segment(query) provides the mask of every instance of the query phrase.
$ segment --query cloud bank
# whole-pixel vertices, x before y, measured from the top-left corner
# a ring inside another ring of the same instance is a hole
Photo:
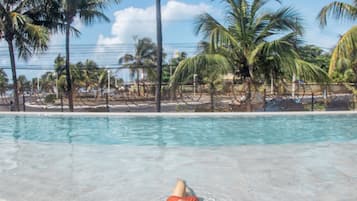
[[[109,36],[100,35],[96,44],[104,46],[115,44],[133,43],[133,37],[146,37],[155,38],[156,30],[155,11],[155,6],[151,6],[146,8],[139,8],[131,7],[115,12],[115,21],[112,27],[111,35]],[[192,20],[196,16],[204,12],[209,12],[211,9],[209,5],[203,3],[199,4],[187,4],[176,0],[172,0],[167,2],[167,4],[162,6],[162,21],[164,26],[171,22],[178,21]]]

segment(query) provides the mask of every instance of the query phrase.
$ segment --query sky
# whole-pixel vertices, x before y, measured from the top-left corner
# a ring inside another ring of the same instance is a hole
[[[71,62],[85,61],[87,59],[91,59],[97,62],[101,66],[111,68],[118,68],[118,58],[127,53],[133,53],[135,38],[150,37],[156,43],[155,0],[122,0],[121,4],[112,6],[104,11],[107,16],[111,19],[111,23],[99,22],[89,26],[85,26],[77,19],[75,23],[76,28],[80,30],[81,34],[79,38],[71,37]],[[195,35],[194,24],[197,15],[207,12],[223,22],[225,10],[225,5],[219,0],[162,0],[163,32],[164,50],[167,54],[167,58],[171,58],[174,53],[178,51],[186,51],[190,56],[196,53],[197,44],[203,37]],[[307,44],[313,44],[322,48],[327,51],[331,50],[337,42],[340,35],[346,32],[353,24],[352,22],[341,22],[330,19],[328,21],[328,26],[323,29],[318,24],[317,15],[323,6],[334,1],[330,0],[282,0],[282,5],[273,2],[268,4],[264,10],[268,10],[273,11],[282,6],[291,6],[299,13],[304,20],[305,31],[303,41]],[[53,61],[58,54],[64,55],[64,37],[62,34],[52,35],[48,51],[40,55],[35,55],[27,61],[17,59],[18,67],[18,75],[24,74],[30,78],[42,75],[45,72],[53,69]],[[0,67],[6,68],[10,68],[7,46],[4,42],[0,42]],[[121,77],[128,79],[127,73],[122,73]],[[10,77],[11,73],[7,69],[6,71]],[[353,2],[348,0],[344,0],[344,2]]]

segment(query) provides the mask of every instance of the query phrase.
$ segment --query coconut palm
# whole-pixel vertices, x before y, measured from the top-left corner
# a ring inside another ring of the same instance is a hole
[[[226,26],[207,13],[203,14],[198,18],[196,30],[198,34],[203,34],[206,40],[209,41],[209,46],[204,46],[204,49],[210,49],[226,57],[234,66],[236,75],[250,83],[265,81],[268,78],[264,75],[269,75],[273,67],[280,69],[285,68],[281,71],[286,73],[285,76],[292,78],[292,74],[299,74],[300,79],[308,78],[304,76],[312,77],[307,72],[312,72],[319,77],[323,77],[323,71],[316,66],[312,65],[301,60],[296,51],[296,47],[299,42],[299,36],[303,34],[303,29],[301,25],[301,19],[297,13],[290,7],[283,7],[273,12],[260,12],[270,0],[254,0],[250,1],[244,0],[222,0],[227,6]],[[250,101],[250,87],[247,96],[247,101]]]
[[[58,12],[60,13],[60,17],[58,19],[58,29],[62,30],[65,34],[66,38],[66,58],[65,67],[67,86],[67,93],[70,111],[73,112],[73,95],[71,78],[70,65],[70,42],[71,30],[73,30],[72,26],[76,17],[80,18],[80,19],[84,24],[88,25],[93,23],[97,20],[103,20],[109,23],[109,18],[103,13],[103,9],[107,7],[110,2],[119,3],[120,0],[63,0],[56,0],[61,2],[61,7],[58,8]]]
[[[76,64],[77,68],[81,69],[80,70],[80,76],[79,80],[80,84],[79,85],[85,89],[87,91],[94,89],[98,81],[98,74],[100,70],[98,66],[94,61],[90,60],[86,60],[84,63],[80,62]]]
[[[55,93],[56,87],[57,76],[55,72],[47,72],[43,74],[40,79],[41,86],[41,90],[44,92],[49,93]]]
[[[123,65],[125,67],[129,68],[131,73],[131,76],[134,77],[136,76],[137,92],[138,96],[140,96],[140,75],[141,73],[143,77],[155,68],[156,64],[155,63],[157,60],[157,48],[156,44],[152,42],[153,41],[149,38],[141,38],[143,39],[138,39],[135,46],[135,53],[134,55],[128,54],[126,54],[119,59],[119,64]]]
[[[44,1],[17,0],[7,1],[0,1],[0,35],[8,44],[9,53],[12,72],[13,90],[15,105],[15,110],[19,111],[19,104],[18,87],[16,71],[15,53],[15,49],[17,49],[19,58],[28,59],[33,53],[39,50],[46,50],[49,37],[47,28],[45,28],[43,19],[39,20],[37,15],[41,12],[44,6]]]
[[[214,112],[214,98],[217,84],[221,81],[222,77],[232,71],[231,66],[227,59],[223,56],[219,54],[202,53],[198,55],[191,58],[186,59],[180,62],[173,75],[170,82],[170,86],[173,87],[178,84],[187,82],[191,80],[193,76],[197,75],[203,82],[203,84],[208,84],[209,88],[210,99],[211,111]]]
[[[341,36],[336,46],[333,51],[331,58],[329,70],[329,75],[332,76],[340,64],[345,62],[339,60],[349,59],[353,56],[355,56],[355,52],[357,49],[357,26],[354,26]],[[342,21],[343,20],[356,21],[357,17],[357,1],[355,0],[350,4],[345,2],[335,1],[323,7],[318,16],[319,21],[321,26],[324,27],[327,25],[327,19],[330,15],[334,18]],[[357,57],[353,57],[355,61],[350,61],[353,63],[357,61]]]
[[[22,94],[26,91],[28,81],[25,75],[21,75],[19,76],[18,77],[18,81],[17,79],[19,89],[18,89],[21,95]]]

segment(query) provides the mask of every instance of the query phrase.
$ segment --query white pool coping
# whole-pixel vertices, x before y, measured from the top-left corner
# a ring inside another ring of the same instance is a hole
[[[241,117],[248,116],[280,116],[284,115],[288,116],[311,115],[349,115],[356,114],[357,116],[357,111],[325,111],[321,112],[320,110],[315,112],[241,112],[231,113],[227,112],[217,113],[190,113],[192,112],[184,113],[174,113],[176,112],[168,113],[153,113],[155,112],[149,113],[131,112],[123,113],[125,112],[118,113],[112,112],[108,113],[102,112],[95,113],[83,112],[72,112],[74,113],[66,112],[0,112],[0,115],[29,116],[90,116],[94,117],[99,116],[111,116],[115,117],[116,116],[120,117],[143,116],[149,116],[170,117],[168,116],[174,117],[197,116],[205,116],[210,117],[219,116],[236,117],[243,116]]]

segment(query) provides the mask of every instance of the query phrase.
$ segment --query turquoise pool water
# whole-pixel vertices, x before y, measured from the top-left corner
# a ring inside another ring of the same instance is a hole
[[[145,117],[141,116],[121,117],[97,117],[75,116],[22,116],[6,115],[0,116],[0,139],[13,139],[27,141],[32,141],[58,143],[93,144],[143,145],[156,146],[231,146],[238,145],[271,144],[305,143],[331,141],[336,142],[355,140],[357,139],[357,114],[348,114],[346,115],[300,115],[294,116],[290,115],[286,116],[233,116],[201,117],[189,116],[167,117],[163,116],[157,117]]]

